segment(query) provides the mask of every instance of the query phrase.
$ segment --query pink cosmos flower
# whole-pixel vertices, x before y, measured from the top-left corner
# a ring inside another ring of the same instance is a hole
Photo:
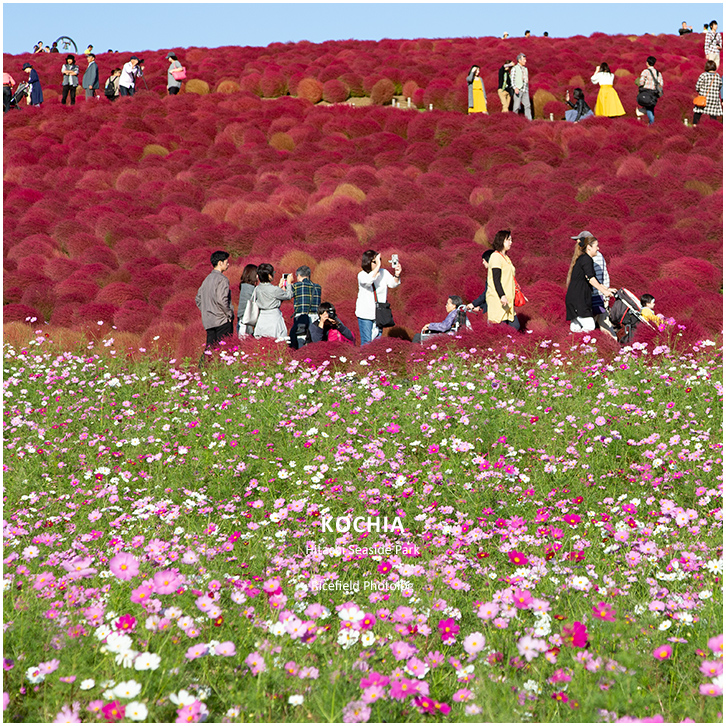
[[[460,628],[453,618],[439,620],[438,626],[443,642],[447,642],[449,641],[454,642],[456,634],[459,632]]]
[[[464,650],[470,655],[475,655],[483,649],[485,645],[485,639],[481,632],[473,632],[464,639],[463,644]]]
[[[107,721],[111,722],[115,722],[119,721],[125,717],[125,707],[117,701],[113,701],[100,708]]]
[[[189,723],[198,722],[206,712],[206,709],[200,701],[195,700],[193,703],[183,706],[177,710],[177,718],[175,723]]]
[[[132,632],[134,631],[136,623],[136,618],[135,618],[129,614],[127,614],[120,617],[114,624],[117,630],[121,631]]]
[[[71,706],[64,705],[61,710],[57,715],[53,723],[81,723],[80,714],[80,706],[79,702],[73,702]]]
[[[343,709],[343,722],[348,723],[365,723],[369,720],[371,713],[371,708],[361,700],[349,702]]]
[[[236,649],[234,644],[230,641],[227,641],[220,643],[215,646],[215,652],[217,655],[230,657],[236,655]]]
[[[208,648],[206,644],[197,644],[189,648],[185,654],[185,657],[190,661],[194,660],[207,654]]]
[[[533,598],[530,592],[526,590],[515,589],[513,596],[513,602],[516,608],[521,609],[526,609],[530,607],[533,602]]]
[[[666,660],[670,658],[672,654],[672,647],[669,645],[661,645],[656,648],[653,652],[653,657],[659,660]]]
[[[132,591],[130,597],[131,602],[138,603],[144,603],[148,602],[153,592],[152,588],[145,584],[143,584],[133,590]]]
[[[715,655],[723,656],[723,633],[713,637],[708,640],[708,646]]]
[[[592,608],[594,617],[605,621],[614,622],[615,620],[615,609],[610,605],[602,601]]]
[[[389,677],[379,673],[376,671],[372,671],[369,675],[361,679],[358,686],[362,689],[367,688],[372,685],[377,685],[381,687],[384,687],[388,685],[390,681]]]
[[[47,662],[39,663],[38,668],[39,672],[43,675],[48,675],[53,672],[59,667],[60,663],[59,659],[54,659]]]
[[[588,635],[586,626],[579,621],[575,621],[572,627],[564,626],[562,630],[562,639],[564,644],[574,647],[585,648],[588,641]]]
[[[511,563],[520,566],[524,566],[529,562],[527,557],[523,553],[516,551],[510,551],[508,554]]]
[[[700,667],[700,672],[709,677],[714,677],[722,675],[723,671],[723,666],[722,662],[718,661],[703,661]]]
[[[109,563],[109,569],[116,577],[122,580],[130,580],[138,574],[139,570],[139,561],[131,554],[122,552],[114,556]]]
[[[154,574],[153,580],[155,592],[160,595],[172,594],[177,589],[181,583],[179,575],[171,570],[164,570]]]
[[[252,652],[245,658],[245,663],[250,669],[253,675],[257,675],[266,670],[266,665],[262,656],[256,652]]]
[[[452,699],[455,702],[464,702],[468,701],[472,699],[474,695],[472,691],[465,688],[461,688],[453,694]]]
[[[500,607],[497,603],[491,602],[487,602],[480,606],[477,612],[477,616],[483,620],[490,620],[496,617],[499,613]]]
[[[384,688],[378,685],[371,685],[362,692],[362,701],[367,704],[376,703],[386,698],[386,693]]]
[[[402,641],[398,641],[390,644],[393,656],[397,661],[406,660],[416,653],[417,649],[411,644]]]
[[[405,678],[393,681],[390,690],[390,696],[395,699],[402,700],[417,693],[414,682]]]
[[[722,688],[714,683],[709,683],[699,685],[699,691],[701,695],[716,697],[722,696]]]

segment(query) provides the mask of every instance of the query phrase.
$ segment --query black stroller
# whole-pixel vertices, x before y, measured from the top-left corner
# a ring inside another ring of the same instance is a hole
[[[608,318],[615,330],[618,343],[622,345],[628,345],[633,339],[637,326],[642,322],[652,328],[655,327],[642,316],[639,300],[631,291],[621,287],[614,295],[615,301],[609,311]]]
[[[8,106],[8,110],[13,109],[20,109],[20,101],[29,94],[30,84],[25,82],[21,82],[15,91],[12,95]]]

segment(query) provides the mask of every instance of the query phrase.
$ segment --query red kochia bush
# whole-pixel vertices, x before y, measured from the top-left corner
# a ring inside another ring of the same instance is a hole
[[[323,84],[322,95],[323,100],[329,103],[341,103],[347,100],[349,93],[348,87],[341,81],[335,78],[327,81]]]
[[[297,86],[296,92],[297,96],[313,103],[317,103],[322,99],[323,89],[323,85],[317,79],[308,77],[303,79]]]
[[[389,78],[384,78],[377,81],[373,86],[370,93],[371,101],[377,105],[386,105],[390,104],[395,93],[395,87],[393,82]]]

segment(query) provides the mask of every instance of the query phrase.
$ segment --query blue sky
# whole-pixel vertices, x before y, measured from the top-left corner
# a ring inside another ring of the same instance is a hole
[[[81,51],[91,42],[99,53],[107,50],[138,51],[197,46],[210,48],[228,45],[266,46],[270,43],[306,40],[314,42],[335,39],[379,40],[383,38],[453,37],[501,35],[505,30],[513,37],[520,37],[526,28],[539,37],[545,31],[555,38],[603,32],[613,34],[675,33],[684,19],[699,33],[704,23],[716,19],[722,28],[723,3],[515,3],[298,3],[173,3],[123,4],[99,2],[81,3],[5,3],[3,7],[3,52],[14,54],[31,51],[37,40],[49,43],[61,36],[72,36]]]

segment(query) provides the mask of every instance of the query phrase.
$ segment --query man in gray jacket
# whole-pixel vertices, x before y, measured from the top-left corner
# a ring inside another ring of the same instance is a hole
[[[88,66],[82,80],[82,85],[85,90],[85,98],[87,99],[95,97],[96,91],[99,87],[99,74],[95,56],[93,53],[89,53],[86,57],[88,62]]]
[[[517,63],[512,69],[510,73],[512,89],[514,94],[513,103],[513,113],[518,113],[520,108],[523,107],[525,116],[528,120],[532,120],[531,108],[529,94],[529,85],[528,70],[526,66],[527,61],[525,53],[520,53],[517,57]]]
[[[229,268],[229,253],[222,251],[216,251],[211,256],[212,271],[204,280],[197,293],[195,301],[201,313],[203,325],[207,334],[206,348],[213,346],[224,337],[232,334],[234,313],[231,304],[231,294],[229,281],[223,273]]]

